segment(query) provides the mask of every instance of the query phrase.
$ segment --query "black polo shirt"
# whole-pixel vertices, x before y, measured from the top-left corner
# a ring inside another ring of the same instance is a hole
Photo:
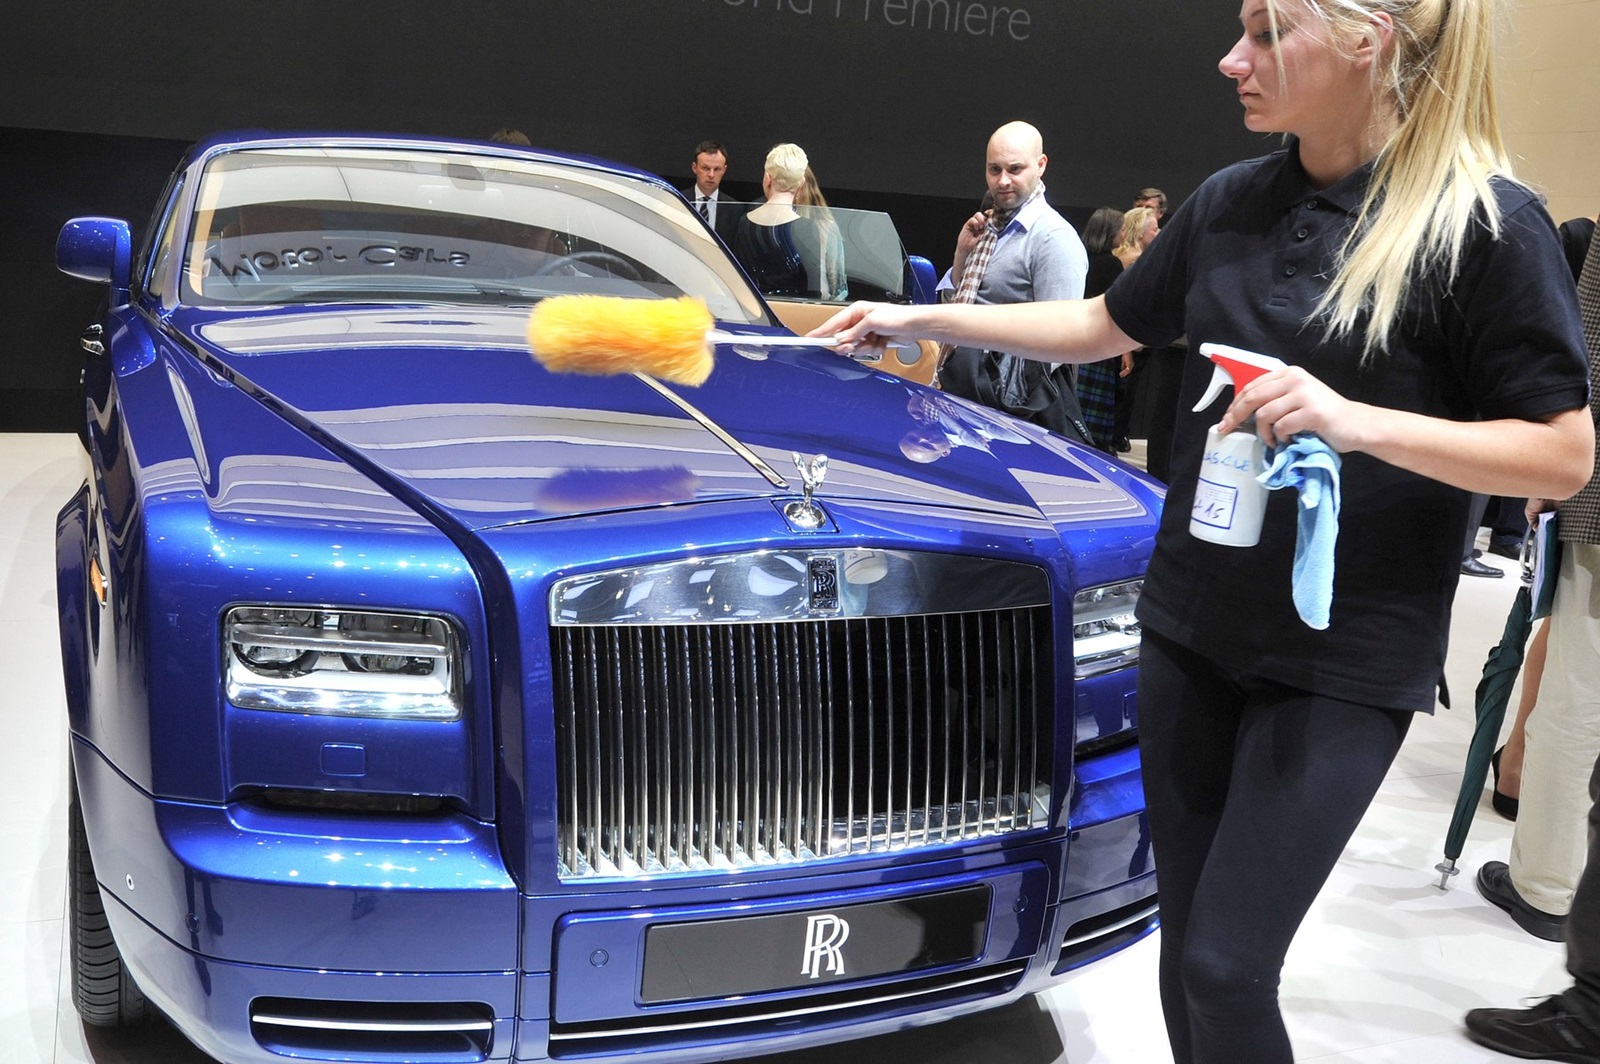
[[[1118,327],[1145,346],[1160,347],[1187,333],[1190,345],[1176,415],[1171,487],[1138,616],[1146,626],[1230,668],[1316,693],[1392,709],[1431,710],[1442,678],[1451,603],[1457,582],[1468,494],[1360,453],[1342,455],[1342,507],[1329,628],[1317,632],[1300,621],[1291,600],[1291,569],[1296,537],[1296,497],[1291,490],[1271,492],[1261,543],[1253,549],[1215,545],[1190,537],[1188,526],[1205,434],[1232,398],[1231,389],[1202,412],[1191,412],[1211,377],[1212,364],[1197,353],[1201,343],[1215,342],[1264,353],[1304,367],[1344,397],[1455,420],[1514,418],[1541,420],[1586,404],[1587,371],[1575,292],[1552,221],[1531,192],[1510,181],[1493,182],[1503,221],[1498,240],[1480,225],[1467,238],[1458,278],[1447,288],[1440,279],[1417,286],[1391,348],[1363,362],[1358,339],[1324,342],[1320,324],[1307,325],[1370,178],[1370,165],[1324,191],[1312,188],[1293,148],[1230,167],[1213,176],[1178,210],[1138,261],[1106,293],[1107,306]]]

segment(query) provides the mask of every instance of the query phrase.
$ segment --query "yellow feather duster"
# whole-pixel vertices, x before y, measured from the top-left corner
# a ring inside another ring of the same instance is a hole
[[[707,340],[715,320],[704,302],[688,296],[674,299],[644,299],[583,295],[546,297],[533,308],[526,333],[535,358],[551,371],[599,375],[641,373],[676,383],[698,387],[708,378],[713,367],[713,352]]]

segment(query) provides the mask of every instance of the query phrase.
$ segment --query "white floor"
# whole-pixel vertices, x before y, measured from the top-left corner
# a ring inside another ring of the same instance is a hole
[[[1418,719],[1394,769],[1291,951],[1281,994],[1299,1060],[1334,1064],[1457,1064],[1506,1059],[1470,1044],[1460,1032],[1460,1015],[1476,1005],[1507,1005],[1566,986],[1562,947],[1528,937],[1474,892],[1470,877],[1482,860],[1505,859],[1512,827],[1482,803],[1461,862],[1464,872],[1446,892],[1435,888],[1435,874],[1472,722],[1471,697],[1486,651],[1497,639],[1517,581],[1463,578],[1456,605],[1449,678],[1458,708]],[[83,478],[82,451],[71,435],[0,434],[0,673],[9,692],[0,713],[0,1063],[203,1064],[206,1059],[162,1023],[129,1035],[86,1030],[75,1017],[63,972],[66,738],[56,635],[53,560],[53,517]],[[975,1018],[821,1051],[769,1059],[787,1064],[1053,1064],[1162,1064],[1170,1061],[1153,989],[1156,941],[1154,937],[1088,968],[1041,997]]]

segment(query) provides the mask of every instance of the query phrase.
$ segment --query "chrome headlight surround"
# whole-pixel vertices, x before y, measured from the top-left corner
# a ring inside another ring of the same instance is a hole
[[[1075,595],[1073,603],[1074,677],[1079,680],[1130,667],[1138,663],[1141,628],[1134,615],[1142,591],[1143,579],[1138,579],[1081,590]]]
[[[226,698],[240,708],[325,715],[370,717],[397,720],[452,721],[462,715],[460,642],[453,624],[442,616],[416,613],[270,605],[245,605],[229,608],[222,620],[222,652]]]

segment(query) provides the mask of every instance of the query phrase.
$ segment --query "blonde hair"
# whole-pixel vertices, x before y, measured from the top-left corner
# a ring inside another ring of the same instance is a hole
[[[780,192],[793,193],[803,185],[808,162],[806,154],[798,145],[790,143],[780,143],[771,149],[765,158],[764,171],[771,179],[773,188]]]
[[[795,205],[800,206],[808,206],[827,209],[828,204],[812,169],[808,165],[804,171],[802,183],[795,191]]]
[[[1372,70],[1379,105],[1391,108],[1395,126],[1377,156],[1373,176],[1353,226],[1338,254],[1334,277],[1313,316],[1327,316],[1326,336],[1351,336],[1364,316],[1368,318],[1362,358],[1385,350],[1419,278],[1441,269],[1447,282],[1456,279],[1468,230],[1479,221],[1498,238],[1501,218],[1489,179],[1512,174],[1502,138],[1495,96],[1496,0],[1306,0],[1306,8],[1326,22],[1336,40],[1367,41],[1380,59]],[[1388,52],[1381,50],[1375,15],[1388,15],[1394,29]],[[1278,0],[1267,0],[1269,17],[1276,32]]]
[[[1134,207],[1123,213],[1120,237],[1113,251],[1128,253],[1136,256],[1143,251],[1142,236],[1149,222],[1159,219],[1158,212],[1151,207]]]
[[[820,278],[819,288],[825,298],[843,299],[847,290],[848,282],[842,261],[843,245],[841,232],[812,169],[806,165],[801,185],[795,190],[794,205],[802,215],[814,219],[821,235]]]

